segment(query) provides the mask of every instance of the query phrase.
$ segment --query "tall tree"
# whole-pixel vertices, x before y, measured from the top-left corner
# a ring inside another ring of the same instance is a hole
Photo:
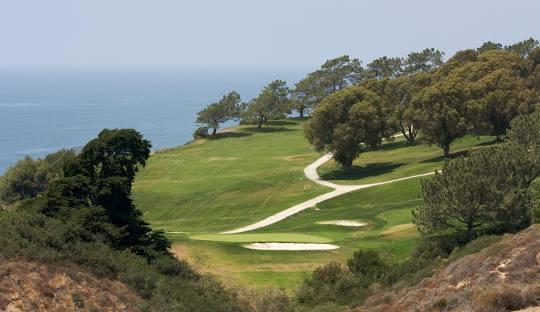
[[[50,213],[63,213],[53,209],[58,200],[62,200],[68,208],[75,209],[101,207],[110,223],[120,231],[120,236],[113,244],[119,248],[129,248],[139,254],[151,257],[153,253],[167,253],[167,245],[161,231],[152,231],[148,223],[142,219],[142,214],[136,208],[131,199],[131,187],[139,167],[145,165],[150,153],[151,144],[140,133],[133,129],[104,129],[99,133],[98,137],[87,143],[76,159],[66,165],[66,178],[57,181],[48,191],[48,201],[53,200],[52,204],[48,204],[46,210]]]
[[[196,122],[205,126],[212,129],[212,135],[215,135],[220,125],[220,124],[232,119],[239,117],[239,107],[241,100],[240,95],[235,91],[231,91],[226,96],[225,94],[219,102],[210,104],[206,108],[201,111],[197,113],[197,118]]]
[[[305,115],[306,111],[314,109],[319,102],[324,98],[325,94],[324,90],[321,86],[321,81],[322,71],[316,71],[311,73],[310,73],[303,79],[294,85],[296,86],[291,91],[291,108],[297,110],[301,118]]]
[[[391,78],[395,78],[401,75],[403,70],[403,58],[396,57],[390,58],[385,56],[375,59],[367,65],[366,77],[376,79]]]
[[[529,179],[522,167],[524,155],[509,145],[500,145],[474,152],[468,157],[464,157],[453,160],[445,164],[442,170],[442,174],[437,173],[434,177],[422,181],[422,192],[425,204],[413,211],[413,220],[422,235],[429,236],[448,233],[450,231],[460,234],[464,234],[467,240],[471,240],[478,236],[479,232],[496,233],[513,232],[527,227],[530,223],[530,210],[532,202],[529,188],[530,184]]]
[[[472,98],[483,106],[485,122],[489,127],[489,133],[494,135],[500,140],[510,125],[511,120],[518,115],[530,113],[534,109],[534,105],[539,102],[538,95],[527,87],[527,82],[522,73],[526,70],[526,65],[525,61],[511,53],[500,51],[492,51],[480,55],[478,62],[469,71],[479,73],[479,80],[471,82],[474,94]]]
[[[257,122],[257,127],[261,128],[263,123],[265,123],[269,118],[280,117],[287,112],[289,104],[288,96],[289,92],[285,81],[279,80],[274,80],[268,84],[258,96],[250,101],[243,113],[243,118],[248,120]]]
[[[413,142],[420,130],[420,121],[419,117],[411,103],[413,98],[424,88],[430,85],[433,79],[431,73],[420,73],[413,75],[403,76],[393,79],[371,79],[363,81],[361,85],[375,92],[383,99],[386,113],[388,117],[388,126],[397,131],[401,132],[408,142]]]
[[[323,64],[321,66],[319,74],[322,79],[323,87],[327,95],[328,94],[340,90],[349,85],[357,83],[362,79],[363,69],[361,63],[358,59],[352,59],[347,55],[345,55],[340,57],[328,60]]]
[[[121,177],[126,179],[126,183],[131,187],[132,184],[140,166],[144,166],[150,154],[151,143],[143,137],[140,133],[133,129],[104,129],[99,134],[97,138],[92,140],[85,145],[75,162],[67,165],[66,174],[70,176],[81,174],[87,177],[95,184],[98,179],[104,179],[112,177]]]
[[[409,53],[407,57],[403,63],[403,74],[408,75],[419,73],[427,72],[439,67],[443,64],[444,53],[440,51],[433,48],[427,48],[419,52],[413,52]]]
[[[528,69],[527,82],[528,87],[534,90],[540,95],[540,48],[537,48],[530,52],[527,58]]]
[[[515,149],[522,149],[521,155],[525,155],[528,161],[529,167],[525,168],[525,172],[529,175],[528,181],[531,182],[535,180],[540,174],[540,111],[525,115],[521,115],[512,120],[510,128],[508,132],[508,140]]]
[[[468,133],[478,134],[482,133],[491,134],[501,137],[509,126],[510,121],[518,114],[530,112],[538,99],[536,94],[528,89],[524,76],[527,66],[523,59],[512,53],[500,50],[492,50],[478,55],[476,51],[468,50],[459,52],[434,74],[434,82],[428,87],[423,89],[413,100],[416,115],[420,118],[423,134],[428,141],[441,147],[444,151],[445,158],[449,153],[450,145],[455,139]]]
[[[468,102],[470,90],[464,86],[462,77],[458,75],[452,75],[430,86],[423,89],[413,100],[412,104],[415,109],[415,114],[419,118],[423,133],[423,137],[429,142],[438,146],[442,149],[446,159],[450,153],[450,144],[456,139],[468,133],[472,129],[473,112],[480,109],[469,109]]]
[[[491,41],[486,41],[488,42],[484,42],[479,48],[477,48],[478,53],[481,53],[493,50],[499,50],[503,49],[503,45],[500,43],[493,42]]]
[[[329,151],[333,153],[336,160],[346,170],[350,169],[354,160],[361,151],[361,142],[373,146],[381,143],[382,137],[388,136],[389,132],[387,127],[381,98],[374,93],[360,86],[353,86],[334,93],[325,98],[313,113],[311,118],[304,126],[305,135],[309,142],[319,151]]]
[[[509,51],[517,54],[525,58],[530,52],[539,47],[539,41],[531,37],[527,39],[514,44],[509,45],[504,47],[505,49]]]

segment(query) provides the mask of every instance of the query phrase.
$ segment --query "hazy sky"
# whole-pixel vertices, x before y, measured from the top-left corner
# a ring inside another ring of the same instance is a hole
[[[491,40],[506,44],[530,37],[540,38],[540,0],[534,0],[350,0],[61,0],[0,0],[0,66],[148,66],[274,68],[314,68],[328,58],[346,54],[368,61],[379,56],[405,56],[409,51],[430,47],[440,48],[449,55],[460,49],[479,46],[483,41]]]

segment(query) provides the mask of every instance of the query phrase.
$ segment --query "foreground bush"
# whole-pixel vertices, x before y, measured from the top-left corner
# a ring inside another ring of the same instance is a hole
[[[15,211],[2,211],[0,215],[0,253],[3,257],[10,258],[20,257],[46,264],[70,265],[75,264],[97,276],[119,280],[135,291],[144,301],[143,310],[152,311],[240,311],[245,310],[221,284],[212,278],[201,275],[185,262],[177,260],[167,255],[162,255],[151,261],[144,257],[136,255],[128,250],[115,250],[76,222],[68,220],[57,220],[38,213]]]

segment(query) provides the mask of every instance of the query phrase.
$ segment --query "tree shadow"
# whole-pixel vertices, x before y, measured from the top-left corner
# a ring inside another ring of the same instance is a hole
[[[494,145],[498,143],[496,139],[493,139],[493,140],[485,142],[480,143],[473,146],[487,146]]]
[[[277,125],[281,126],[290,125],[297,125],[298,123],[298,122],[286,120],[270,120],[265,123],[268,125]]]
[[[321,175],[321,179],[326,180],[356,180],[368,177],[376,176],[394,171],[396,169],[404,165],[404,163],[393,163],[385,162],[383,163],[371,163],[364,166],[354,166],[350,170],[346,171],[341,169],[337,169]]]
[[[207,137],[206,138],[210,140],[216,140],[228,138],[232,138],[245,137],[253,135],[252,133],[244,132],[219,132],[214,135],[210,135]]]
[[[262,126],[261,128],[253,127],[249,127],[243,128],[246,130],[251,132],[264,133],[282,132],[295,131],[297,130],[293,129],[292,129],[284,127],[268,127]]]
[[[466,156],[469,152],[469,150],[461,150],[463,151],[459,151],[451,153],[450,154],[448,158],[449,159],[454,159],[462,156]],[[432,158],[419,162],[422,163],[434,163],[444,161],[445,159],[444,155],[443,155]]]
[[[393,141],[394,142],[390,142],[374,147],[368,147],[364,150],[367,151],[388,151],[406,147],[410,147],[422,144],[415,141],[413,142],[401,141],[397,142]]]

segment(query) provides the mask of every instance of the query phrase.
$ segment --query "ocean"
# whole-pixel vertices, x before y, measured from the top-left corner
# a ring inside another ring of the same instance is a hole
[[[208,104],[218,101],[225,94],[232,90],[239,91],[243,101],[247,101],[258,94],[264,85],[274,79],[285,79],[290,87],[308,71],[250,70],[170,69],[0,69],[0,173],[26,155],[40,157],[63,148],[80,148],[104,128],[135,128],[152,142],[153,150],[178,146],[190,141],[195,127],[196,113]]]

